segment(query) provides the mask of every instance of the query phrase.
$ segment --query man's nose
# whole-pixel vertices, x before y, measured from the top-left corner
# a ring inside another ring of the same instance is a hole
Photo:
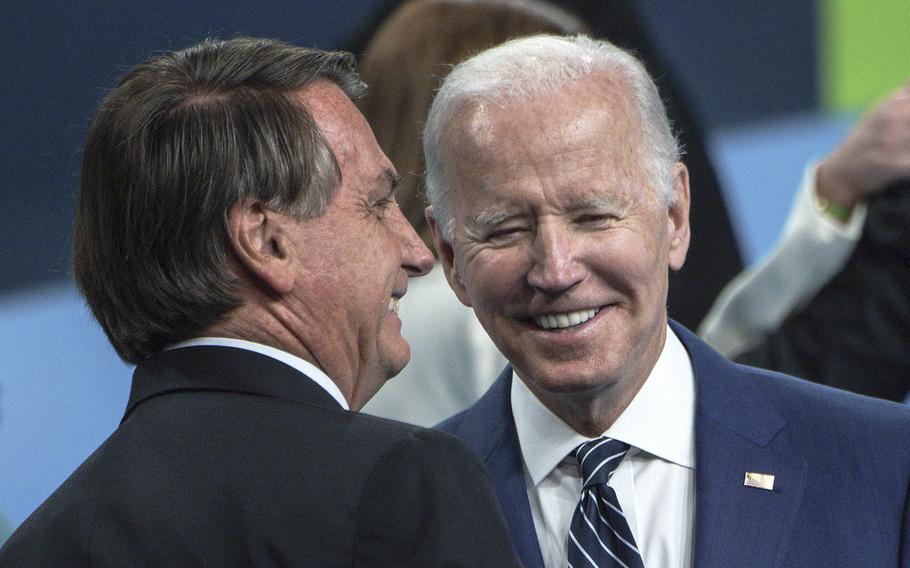
[[[532,265],[527,276],[527,281],[530,286],[547,294],[554,294],[570,289],[584,279],[585,271],[584,266],[577,259],[579,253],[578,249],[579,243],[576,235],[572,234],[569,228],[560,226],[556,223],[542,224],[538,226],[532,246]]]
[[[394,216],[393,223],[398,232],[401,245],[402,266],[407,272],[410,277],[417,277],[427,275],[434,265],[434,257],[430,251],[400,210],[396,207],[392,212]]]

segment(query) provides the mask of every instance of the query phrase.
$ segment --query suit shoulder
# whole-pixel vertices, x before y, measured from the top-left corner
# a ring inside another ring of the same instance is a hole
[[[98,486],[89,474],[92,457],[82,465],[16,529],[0,549],[0,567],[37,566],[89,566],[89,545],[97,507]]]
[[[462,441],[445,432],[415,428],[408,430],[376,460],[355,510],[355,566],[426,566],[430,565],[518,567],[504,521],[489,483],[488,474],[480,462]]]
[[[434,443],[447,444],[456,439],[447,433],[395,420],[362,413],[350,413],[351,423],[358,435],[380,442],[385,446],[395,445],[399,443]]]
[[[772,399],[776,408],[789,419],[798,418],[803,421],[810,420],[819,420],[833,428],[841,427],[851,428],[858,424],[884,434],[904,434],[910,444],[910,408],[894,402],[873,398],[826,386],[788,375],[744,366],[738,366],[753,379],[760,389]]]
[[[374,470],[392,467],[399,463],[425,463],[424,472],[429,474],[440,468],[452,468],[465,474],[465,468],[480,471],[480,467],[472,468],[475,458],[463,441],[449,432],[439,431],[392,420],[359,413],[348,413],[345,427],[339,430],[340,440],[335,441],[347,447],[347,453],[357,459],[364,468]]]
[[[368,415],[357,415],[356,420],[368,439],[372,439],[387,449],[383,459],[389,459],[393,455],[395,459],[440,461],[452,463],[461,461],[466,455],[473,461],[474,457],[463,442],[450,431],[426,428]]]
[[[512,365],[507,365],[483,396],[468,408],[436,425],[435,429],[450,433],[464,439],[470,439],[497,429],[501,424],[502,420],[511,420],[511,410],[510,395],[512,379]]]

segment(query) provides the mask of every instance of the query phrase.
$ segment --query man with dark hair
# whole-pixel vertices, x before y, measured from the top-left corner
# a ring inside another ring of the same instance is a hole
[[[667,316],[668,274],[683,267],[691,238],[689,176],[655,84],[637,58],[611,44],[584,37],[535,36],[506,42],[455,66],[437,93],[423,131],[430,224],[448,283],[463,304],[468,305],[510,364],[480,401],[440,426],[465,440],[487,467],[524,568],[672,566],[682,568],[860,566],[910,566],[910,415],[905,407],[832,389],[787,376],[731,363]]]
[[[433,258],[395,206],[396,173],[352,102],[363,90],[348,55],[305,49],[269,40],[237,39],[210,42],[150,59],[127,74],[99,108],[87,139],[77,216],[74,261],[76,278],[91,308],[122,359],[137,364],[126,414],[119,428],[11,537],[0,553],[1,566],[518,566],[483,470],[463,444],[448,435],[354,413],[409,360],[409,347],[401,336],[397,308],[409,278],[428,272]]]

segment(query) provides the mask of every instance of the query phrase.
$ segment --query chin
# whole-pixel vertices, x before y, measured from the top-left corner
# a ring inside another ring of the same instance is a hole
[[[594,370],[591,365],[583,362],[575,361],[559,365],[549,365],[545,368],[531,366],[529,372],[518,371],[520,376],[530,378],[532,383],[539,389],[550,393],[567,395],[591,393],[611,386],[618,382],[616,372],[600,367]]]
[[[390,351],[384,359],[385,363],[383,366],[386,371],[387,378],[391,378],[398,375],[406,366],[410,360],[411,354],[408,344],[402,338],[401,342],[403,345],[396,346],[396,349]]]

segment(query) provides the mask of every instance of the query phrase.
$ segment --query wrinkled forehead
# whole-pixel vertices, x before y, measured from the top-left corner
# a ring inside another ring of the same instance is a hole
[[[321,80],[299,91],[294,95],[308,110],[314,122],[331,148],[340,167],[344,168],[346,164],[362,159],[383,161],[387,160],[379,148],[368,122],[347,94],[338,85],[326,80]]]
[[[534,139],[546,141],[548,137],[558,134],[565,145],[586,144],[593,138],[625,140],[623,147],[630,151],[641,144],[641,121],[627,88],[618,80],[602,77],[575,81],[560,87],[524,94],[478,94],[459,100],[446,126],[445,145],[451,153],[481,153],[489,151],[491,146]]]
[[[455,188],[460,186],[459,180],[470,180],[473,187],[494,185],[503,179],[516,179],[526,175],[597,175],[617,178],[641,176],[643,163],[640,159],[642,138],[639,116],[624,89],[614,83],[578,81],[561,89],[547,92],[523,99],[506,101],[484,98],[476,98],[464,101],[453,115],[447,134],[447,147],[443,155],[450,168],[447,172]]]

